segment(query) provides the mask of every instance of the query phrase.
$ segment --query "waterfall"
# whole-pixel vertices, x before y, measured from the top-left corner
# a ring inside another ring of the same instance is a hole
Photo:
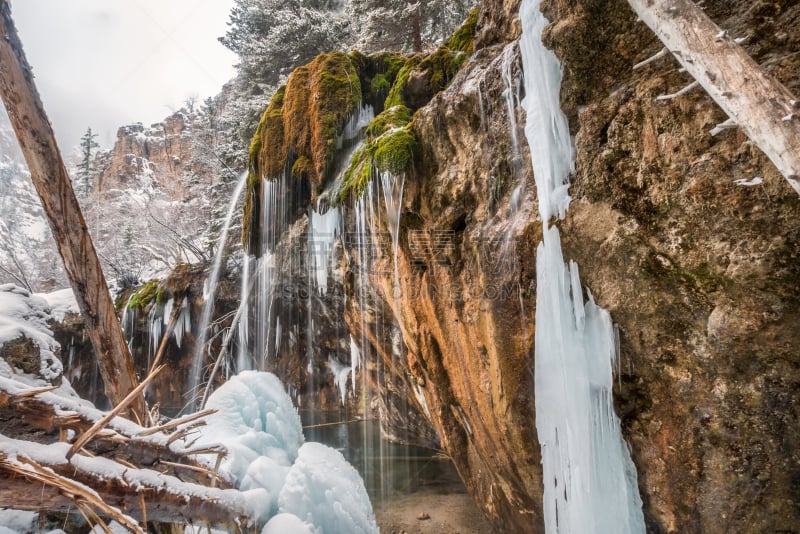
[[[332,265],[332,259],[335,248],[335,238],[341,234],[341,221],[340,210],[336,207],[332,207],[322,214],[319,205],[317,210],[311,209],[309,216],[308,244],[309,248],[309,267],[312,271],[317,290],[320,295],[326,295],[328,287],[328,280]]]
[[[392,241],[394,275],[393,296],[398,299],[400,295],[398,263],[398,256],[400,233],[400,226],[402,210],[402,200],[405,182],[405,175],[396,176],[389,172],[382,172],[380,175],[388,227]]]
[[[231,223],[240,197],[247,182],[248,173],[244,172],[241,176],[231,199],[226,216],[217,244],[217,248],[211,272],[204,288],[205,300],[198,328],[198,332],[193,356],[189,387],[189,391],[196,395],[202,376],[203,363],[206,352],[207,330],[213,311],[217,286],[221,270],[225,247]],[[165,313],[168,321],[170,314]]]
[[[574,167],[574,154],[566,118],[560,110],[561,67],[554,54],[541,44],[541,33],[547,22],[539,10],[540,0],[523,0],[520,16],[524,27],[520,42],[525,76],[525,96],[523,104],[528,116],[525,131],[531,152],[543,228],[543,241],[537,249],[537,296],[535,350],[535,385],[536,425],[542,452],[544,488],[544,519],[547,534],[644,533],[645,529],[636,479],[636,471],[621,433],[619,420],[612,408],[613,367],[617,358],[614,332],[609,313],[595,304],[589,291],[585,304],[577,266],[574,261],[565,266],[558,229],[549,225],[551,217],[563,218],[569,205],[568,178]]]

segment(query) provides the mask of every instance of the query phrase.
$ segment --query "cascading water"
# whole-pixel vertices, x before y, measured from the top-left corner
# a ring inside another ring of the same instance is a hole
[[[231,223],[240,197],[247,182],[248,172],[243,172],[232,196],[223,226],[217,244],[217,248],[210,276],[207,280],[205,288],[205,300],[198,328],[198,333],[194,351],[189,384],[189,391],[196,395],[201,379],[204,358],[206,353],[207,330],[213,311],[217,286],[219,279],[224,252]]]
[[[542,452],[545,526],[547,534],[598,533],[644,533],[645,529],[634,464],[620,430],[620,423],[612,407],[613,366],[616,356],[614,333],[609,313],[596,305],[588,291],[588,301],[584,305],[577,264],[564,264],[558,228],[549,226],[550,217],[563,218],[569,205],[568,178],[574,164],[573,150],[566,118],[560,110],[561,69],[558,60],[541,42],[541,33],[547,22],[539,10],[540,0],[523,0],[520,15],[523,25],[521,44],[526,94],[523,105],[527,112],[526,135],[531,151],[543,227],[543,240],[537,251],[537,295],[535,353],[535,383],[536,425]]]
[[[380,177],[388,226],[392,241],[394,276],[393,294],[395,298],[399,298],[399,285],[398,256],[400,233],[400,229],[402,200],[405,182],[405,175],[395,175],[389,172],[381,172]]]

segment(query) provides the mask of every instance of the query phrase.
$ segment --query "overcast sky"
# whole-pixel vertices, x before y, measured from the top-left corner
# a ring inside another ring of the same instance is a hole
[[[101,136],[97,140],[106,148],[113,144],[118,126],[140,121],[146,125],[159,121],[181,106],[187,97],[194,95],[204,98],[216,94],[224,83],[232,77],[236,57],[218,42],[217,38],[225,33],[232,0],[12,0],[12,13],[39,90],[63,152],[69,153],[89,126]]]

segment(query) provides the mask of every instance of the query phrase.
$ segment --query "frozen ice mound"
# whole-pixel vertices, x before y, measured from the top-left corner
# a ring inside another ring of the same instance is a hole
[[[261,534],[353,534],[378,532],[371,504],[362,479],[356,470],[336,450],[318,443],[304,443],[300,417],[283,385],[275,375],[265,372],[245,371],[233,377],[210,396],[206,407],[218,411],[207,418],[200,442],[204,444],[222,444],[229,450],[219,469],[243,492],[259,523],[268,522]]]
[[[304,521],[320,527],[325,534],[353,534],[378,532],[372,507],[363,482],[359,474],[344,458],[338,451],[319,443],[310,442],[303,445],[300,449],[298,458],[289,473],[279,499],[280,511],[291,513]]]

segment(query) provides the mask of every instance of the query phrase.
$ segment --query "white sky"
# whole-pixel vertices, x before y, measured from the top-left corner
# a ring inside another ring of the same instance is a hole
[[[183,105],[186,98],[195,94],[202,99],[216,94],[224,83],[233,77],[236,57],[216,40],[226,32],[228,16],[233,0],[12,0],[12,13],[46,110],[54,127],[62,153],[70,153],[89,126],[99,134],[98,141],[106,148],[113,144],[119,126],[136,122],[147,124],[158,122]]]

